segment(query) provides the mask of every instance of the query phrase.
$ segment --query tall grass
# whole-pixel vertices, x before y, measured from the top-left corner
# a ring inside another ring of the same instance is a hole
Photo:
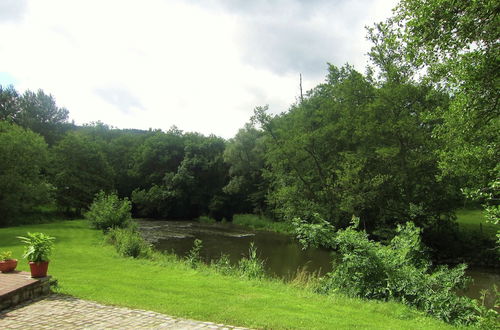
[[[251,214],[239,214],[234,216],[233,223],[239,225],[254,229],[255,230],[265,230],[288,234],[292,233],[292,227],[289,223],[285,222],[280,222],[274,221],[268,217]]]
[[[500,225],[495,225],[489,222],[487,222],[482,209],[462,209],[456,212],[458,225],[461,230],[473,233],[477,233],[483,236],[490,238],[495,238],[496,234],[499,229]]]

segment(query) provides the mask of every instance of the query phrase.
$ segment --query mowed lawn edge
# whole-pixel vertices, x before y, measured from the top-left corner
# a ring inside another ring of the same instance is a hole
[[[103,234],[99,231],[90,229],[88,223],[82,219],[45,224],[0,228],[0,250],[11,250],[15,258],[21,258],[23,248],[17,236],[22,236],[29,232],[43,232],[56,238],[54,251],[48,273],[58,280],[61,293],[101,303],[155,311],[178,317],[256,328],[288,329],[292,328],[313,329],[355,328],[394,329],[443,329],[452,327],[442,322],[425,316],[401,304],[352,299],[337,295],[324,296],[312,293],[306,290],[270,280],[249,280],[233,276],[224,276],[206,268],[191,269],[181,262],[165,260],[155,261],[119,257],[113,247],[103,243]],[[18,269],[28,271],[27,261],[20,259]]]

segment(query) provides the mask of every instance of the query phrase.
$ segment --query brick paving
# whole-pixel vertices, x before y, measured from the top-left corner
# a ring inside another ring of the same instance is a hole
[[[246,329],[227,325],[176,318],[155,312],[104,305],[63,295],[53,294],[42,299],[21,304],[13,308],[0,311],[0,329],[126,329]]]
[[[0,296],[8,294],[24,286],[28,286],[37,283],[37,280],[32,278],[28,272],[15,271],[8,273],[0,273]]]

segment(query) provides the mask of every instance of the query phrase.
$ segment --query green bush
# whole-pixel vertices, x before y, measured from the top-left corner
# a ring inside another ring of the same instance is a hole
[[[198,239],[195,239],[194,242],[193,246],[189,252],[186,258],[186,260],[188,263],[192,268],[196,268],[200,265],[201,261],[200,253],[202,246],[202,240]]]
[[[133,228],[111,228],[108,232],[106,237],[108,242],[114,245],[118,253],[123,256],[127,257],[140,258],[138,257],[145,258],[151,256],[152,252],[151,246],[142,238],[137,230]]]
[[[211,265],[215,270],[221,274],[225,275],[229,275],[234,273],[234,268],[231,263],[228,255],[226,254],[221,254],[221,256],[217,259],[213,261],[212,261]]]
[[[121,199],[114,193],[108,195],[101,190],[96,196],[88,212],[85,213],[85,218],[90,221],[93,228],[102,230],[106,232],[111,228],[125,228],[131,223],[131,203],[127,198]]]
[[[238,264],[238,269],[242,276],[252,279],[259,279],[265,277],[264,262],[257,257],[257,249],[252,241],[249,250],[249,256],[241,259]]]
[[[467,265],[463,264],[451,269],[446,266],[433,268],[427,257],[420,238],[421,231],[411,222],[397,228],[395,237],[386,245],[369,239],[367,233],[358,229],[359,219],[353,217],[353,225],[345,229],[334,232],[332,226],[318,218],[317,224],[307,224],[298,219],[294,220],[297,236],[303,242],[312,245],[321,245],[335,248],[339,259],[334,266],[334,270],[323,279],[316,290],[323,293],[340,292],[352,297],[383,300],[394,300],[414,307],[447,322],[462,325],[494,323],[495,311],[489,311],[474,300],[466,297],[460,297],[454,292],[467,285],[468,281],[464,274]]]

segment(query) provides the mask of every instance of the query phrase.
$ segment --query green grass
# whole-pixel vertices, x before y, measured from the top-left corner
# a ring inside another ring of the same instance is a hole
[[[270,219],[266,217],[252,214],[239,214],[235,215],[232,222],[235,224],[251,228],[257,230],[265,230],[288,234],[292,232],[292,228],[290,224],[286,222],[277,222]]]
[[[48,272],[59,281],[61,293],[106,304],[117,305],[156,311],[176,316],[256,328],[268,328],[279,329],[288,328],[327,329],[350,328],[405,329],[445,329],[451,327],[439,321],[423,316],[419,313],[400,304],[358,300],[337,295],[323,296],[276,281],[266,280],[249,280],[233,276],[223,276],[206,267],[194,270],[172,257],[165,256],[156,261],[123,258],[119,257],[112,246],[104,245],[102,232],[89,229],[86,221],[79,220],[6,228],[0,228],[0,250],[12,250],[14,257],[20,257],[23,249],[20,242],[16,237],[31,232],[40,231],[56,237],[55,248]],[[28,270],[27,262],[20,260],[19,269]]]
[[[486,219],[484,216],[483,210],[479,209],[462,209],[456,212],[457,217],[457,221],[460,229],[465,231],[481,233],[488,237],[494,238],[497,232],[500,228],[500,225],[495,225],[486,221]]]

